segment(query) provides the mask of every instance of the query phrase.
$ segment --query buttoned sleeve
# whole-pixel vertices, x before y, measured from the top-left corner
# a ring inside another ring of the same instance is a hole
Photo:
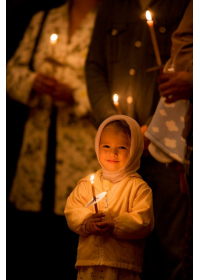
[[[145,238],[153,230],[154,226],[153,200],[152,195],[152,191],[145,182],[138,190],[132,203],[131,211],[123,214],[114,219],[115,225],[114,229],[113,234],[116,238],[123,239],[138,239]]]

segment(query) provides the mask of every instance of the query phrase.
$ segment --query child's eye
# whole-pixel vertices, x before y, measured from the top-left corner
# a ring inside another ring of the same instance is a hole
[[[106,148],[110,148],[109,145],[105,145],[102,147]]]
[[[122,146],[120,146],[119,149],[128,149],[126,147]]]

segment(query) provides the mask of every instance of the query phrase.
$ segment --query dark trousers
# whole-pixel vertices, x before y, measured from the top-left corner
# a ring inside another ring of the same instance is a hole
[[[181,193],[178,171],[168,169],[165,164],[159,162],[149,155],[147,157],[143,156],[141,160],[141,167],[138,172],[148,184],[151,188],[153,193],[153,200],[155,220],[155,227],[152,233],[147,238],[144,258],[143,273],[143,279],[145,280],[149,279],[156,280],[182,280],[182,264],[184,244],[185,230],[188,208],[188,199],[187,195]]]

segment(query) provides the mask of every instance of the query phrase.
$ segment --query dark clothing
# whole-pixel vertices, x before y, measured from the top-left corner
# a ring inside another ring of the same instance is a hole
[[[157,81],[158,71],[145,71],[157,65],[151,40],[149,28],[146,21],[145,14],[145,10],[142,10],[139,0],[105,0],[102,5],[97,16],[93,35],[86,63],[86,76],[88,91],[97,128],[103,120],[112,115],[117,114],[117,110],[113,104],[112,98],[113,94],[117,93],[119,97],[119,103],[122,113],[133,117],[140,125],[149,124],[157,106],[160,96]],[[152,189],[154,202],[155,224],[155,229],[147,239],[144,259],[143,274],[143,279],[166,280],[182,280],[182,275],[181,267],[182,263],[184,242],[185,224],[187,215],[188,203],[187,196],[181,193],[180,186],[179,176],[176,170],[169,170],[163,163],[159,163],[149,155],[141,158],[141,167],[138,172]],[[150,2],[149,9],[152,13],[156,35],[163,65],[166,63],[170,56],[171,42],[171,36],[177,27],[183,15],[189,0],[174,0],[156,1],[154,0]],[[132,104],[128,108],[127,98],[130,95],[133,99]]]
[[[153,201],[155,220],[155,226],[154,230],[147,238],[143,269],[143,279],[166,280],[182,280],[182,262],[184,251],[185,235],[185,231],[188,208],[188,199],[187,195],[181,192],[180,187],[179,175],[175,169],[170,169],[166,168],[165,164],[159,162],[149,155],[150,156],[143,156],[141,160],[141,168],[137,171],[153,190]]]
[[[150,32],[146,20],[145,13],[142,9],[138,0],[105,0],[102,5],[97,16],[96,23],[86,63],[86,75],[88,91],[97,126],[106,118],[117,112],[113,104],[112,95],[116,92],[119,96],[119,102],[122,113],[126,115],[128,111],[126,97],[132,95],[133,99],[130,116],[134,118],[140,125],[149,124],[151,115],[153,115],[160,97],[157,82],[158,71],[147,72],[146,70],[157,65],[150,36]],[[171,36],[177,27],[183,15],[185,9],[189,1],[187,0],[181,0],[155,1],[151,1],[150,8],[154,21],[155,32],[159,47],[161,57],[163,65],[169,59],[171,46]]]

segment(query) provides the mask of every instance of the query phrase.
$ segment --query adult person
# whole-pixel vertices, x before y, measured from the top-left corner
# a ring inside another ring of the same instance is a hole
[[[90,119],[90,104],[87,94],[84,75],[84,65],[93,29],[99,2],[98,0],[71,0],[58,7],[45,11],[40,11],[33,16],[14,55],[7,63],[7,93],[9,97],[28,106],[29,114],[24,129],[23,139],[15,174],[9,196],[9,202],[13,207],[13,211],[9,213],[9,226],[8,233],[10,250],[8,255],[14,271],[20,270],[20,278],[25,279],[32,270],[31,277],[39,279],[47,278],[55,274],[59,278],[64,277],[63,273],[68,269],[69,274],[75,275],[74,262],[78,236],[71,234],[67,227],[64,215],[64,209],[67,197],[75,186],[75,182],[87,174],[96,170],[99,166],[92,148],[96,131]],[[49,41],[52,34],[57,34],[57,41]]]
[[[86,77],[88,92],[92,106],[93,112],[97,127],[103,120],[112,115],[118,114],[112,99],[114,93],[117,93],[119,97],[119,104],[122,114],[126,114],[134,118],[140,124],[142,133],[144,134],[153,115],[160,97],[157,81],[159,71],[151,71],[156,65],[156,60],[148,26],[146,22],[145,13],[148,8],[152,12],[156,36],[158,43],[162,61],[164,65],[170,55],[171,41],[171,35],[177,27],[183,15],[189,1],[132,1],[108,0],[102,6],[98,14],[92,39],[86,63]],[[187,213],[187,199],[185,195],[181,193],[178,173],[174,170],[167,169],[165,165],[158,162],[145,151],[141,160],[141,166],[138,172],[152,189],[154,202],[155,224],[155,229],[147,240],[143,271],[143,279],[163,279],[163,280],[182,279],[181,271],[185,221]],[[145,149],[147,150],[148,142],[144,136]]]
[[[177,100],[186,99],[190,101],[188,109],[186,113],[185,120],[185,127],[183,131],[183,136],[186,140],[185,162],[184,160],[186,176],[188,182],[191,201],[192,203],[193,190],[192,186],[193,186],[192,182],[193,176],[192,147],[193,139],[192,141],[193,123],[193,1],[191,0],[188,5],[183,17],[178,27],[175,31],[172,36],[173,58],[170,59],[173,64],[174,68],[174,73],[164,73],[158,76],[159,90],[162,97],[166,98],[165,102],[168,103],[176,102]]]
[[[158,76],[159,89],[161,96],[165,97],[165,102],[168,104],[181,100],[189,100],[189,104],[185,116],[185,124],[182,132],[182,136],[186,141],[184,160],[184,168],[186,180],[186,193],[188,194],[189,202],[188,215],[186,225],[185,239],[183,259],[183,280],[193,280],[193,1],[191,0],[186,9],[183,17],[178,27],[172,35],[173,57],[168,62],[173,64],[175,73],[164,73]]]

